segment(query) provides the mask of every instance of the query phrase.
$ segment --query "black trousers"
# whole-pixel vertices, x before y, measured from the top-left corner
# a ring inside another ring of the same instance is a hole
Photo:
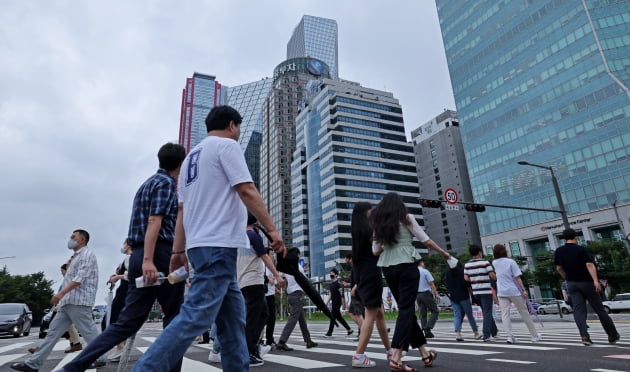
[[[275,295],[265,296],[267,305],[268,315],[266,325],[266,345],[270,345],[275,342],[274,337],[274,331],[276,319],[275,300]]]
[[[254,285],[241,288],[241,291],[244,297],[246,308],[246,320],[245,331],[248,350],[250,355],[256,353],[258,340],[267,320],[268,313],[267,306],[265,299],[265,286],[261,284],[259,285]]]
[[[333,303],[331,312],[333,316],[333,319],[337,320],[347,331],[351,331],[351,328],[342,316],[341,312],[340,311],[341,304],[337,304]],[[329,328],[327,334],[332,334],[335,324],[334,320],[330,320]]]

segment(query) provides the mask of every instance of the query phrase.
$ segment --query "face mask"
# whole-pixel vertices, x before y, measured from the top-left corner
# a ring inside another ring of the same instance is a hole
[[[335,279],[335,275],[332,275],[331,273],[330,278],[334,280]]]
[[[73,250],[78,247],[78,242],[75,241],[71,239],[68,241],[67,248]]]
[[[126,250],[126,246],[122,246],[121,248],[121,252],[122,254],[126,254],[127,248]]]

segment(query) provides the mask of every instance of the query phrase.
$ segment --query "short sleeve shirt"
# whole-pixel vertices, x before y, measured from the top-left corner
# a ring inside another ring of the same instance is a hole
[[[593,280],[586,266],[586,263],[594,261],[585,247],[573,243],[569,243],[560,247],[555,251],[554,258],[554,265],[562,266],[565,272],[567,281],[590,282]]]
[[[419,266],[418,267],[420,278],[419,283],[418,292],[422,292],[431,291],[431,287],[430,287],[429,283],[434,282],[434,278],[430,272],[426,269]]]
[[[510,296],[520,296],[521,293],[515,281],[515,277],[522,275],[522,273],[515,261],[506,257],[493,260],[493,264],[497,277],[497,296],[509,297]]]
[[[491,279],[489,273],[494,272],[493,266],[485,259],[476,258],[466,262],[465,267],[464,274],[469,277],[474,295],[486,295],[484,294],[492,295],[492,290]]]

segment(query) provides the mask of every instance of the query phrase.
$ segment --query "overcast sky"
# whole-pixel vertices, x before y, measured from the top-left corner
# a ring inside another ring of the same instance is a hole
[[[0,1],[0,166],[4,175],[0,184],[0,257],[16,256],[0,260],[11,274],[28,274],[42,271],[57,285],[60,281],[59,267],[72,254],[65,246],[73,229],[82,228],[91,233],[90,245],[99,259],[100,288],[96,304],[105,304],[105,282],[122,258],[119,249],[127,233],[133,197],[140,184],[157,170],[157,149],[167,141],[177,142],[181,96],[186,78],[196,71],[215,75],[223,85],[233,86],[272,76],[274,67],[286,59],[286,45],[294,28],[304,14],[335,19],[338,23],[340,77],[372,88],[390,91],[402,104],[407,134],[446,109],[455,109],[435,5],[432,0],[384,1],[380,0],[256,1],[70,1]]]

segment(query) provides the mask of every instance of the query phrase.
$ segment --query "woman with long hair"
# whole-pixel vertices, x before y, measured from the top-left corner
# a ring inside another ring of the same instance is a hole
[[[417,370],[401,362],[402,352],[408,349],[409,345],[413,348],[418,348],[424,365],[430,367],[438,354],[433,350],[429,350],[425,347],[426,339],[417,321],[414,304],[419,283],[419,273],[416,262],[421,257],[412,244],[412,240],[414,236],[428,248],[432,249],[448,260],[450,255],[433,242],[418,224],[413,216],[407,213],[407,209],[401,197],[397,193],[387,193],[370,214],[370,221],[373,231],[373,238],[372,249],[374,254],[379,256],[377,266],[381,267],[388,285],[398,305],[399,311],[391,344],[394,350],[389,365],[391,371],[415,371]]]
[[[364,304],[364,317],[355,354],[352,358],[352,367],[373,367],[377,365],[364,354],[371,336],[375,322],[380,337],[389,357],[393,354],[387,330],[382,302],[382,293],[383,289],[381,271],[377,264],[378,258],[372,252],[372,231],[369,224],[368,215],[372,206],[366,202],[360,202],[354,205],[351,222],[352,252],[353,272],[355,272],[358,296]]]

